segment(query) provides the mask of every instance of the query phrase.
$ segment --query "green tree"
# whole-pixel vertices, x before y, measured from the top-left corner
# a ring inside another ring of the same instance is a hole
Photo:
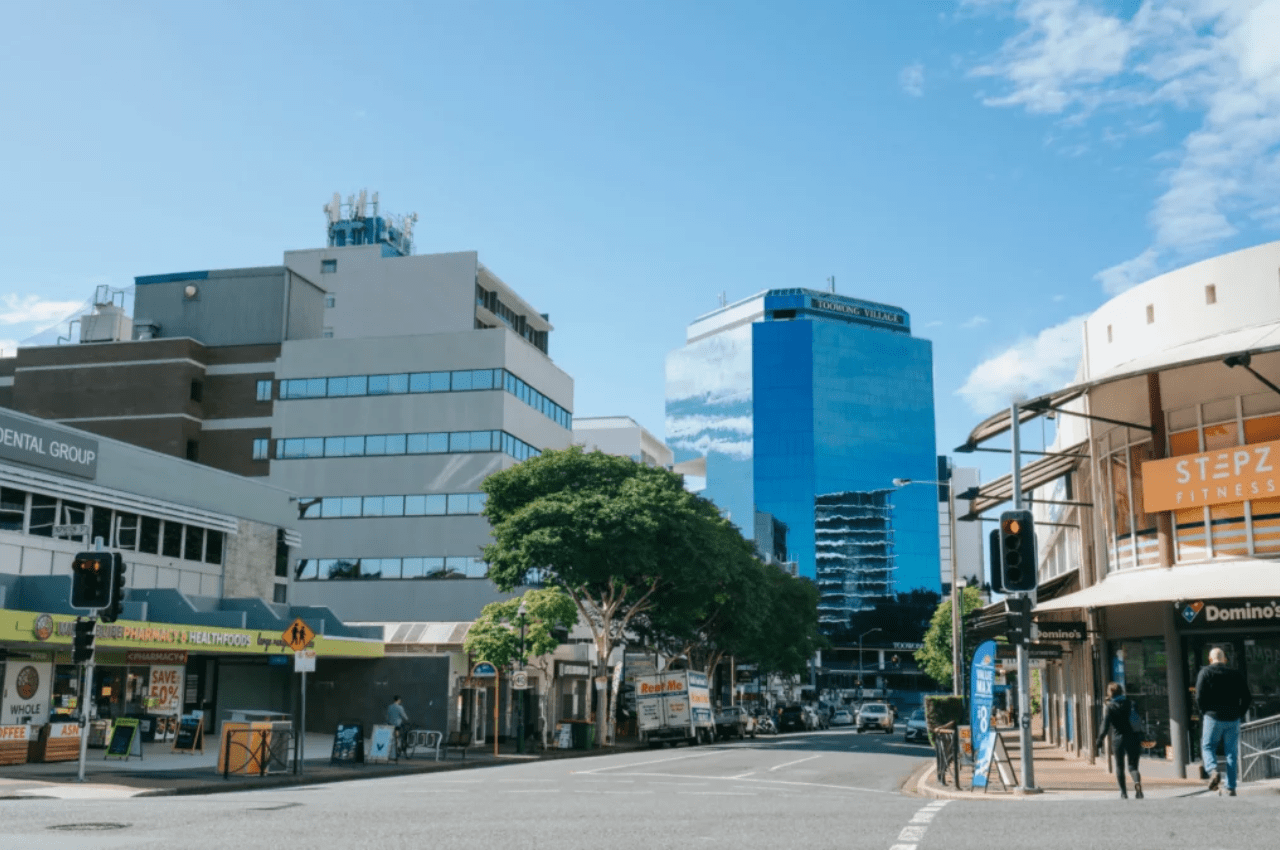
[[[551,655],[562,642],[562,637],[577,623],[578,613],[573,600],[558,587],[529,590],[522,596],[486,605],[464,640],[464,650],[477,661],[488,661],[501,668],[531,665],[541,672],[539,698],[544,721],[550,718]],[[548,728],[545,721],[541,729],[543,744],[547,743]],[[524,626],[523,654],[521,643],[521,626]],[[522,604],[525,609],[524,615],[519,614]]]
[[[948,689],[952,687],[953,677],[951,600],[948,596],[935,611],[923,639],[923,646],[914,656],[920,669],[941,686]],[[984,605],[977,588],[966,587],[961,589],[961,609],[962,617]],[[966,656],[963,660],[966,664],[972,655],[973,648],[967,639],[962,644]]]
[[[573,601],[583,622],[590,628],[596,650],[598,675],[602,676],[609,657],[635,617],[662,604],[684,605],[689,597],[679,595],[679,589],[689,581],[724,568],[716,556],[722,551],[726,522],[711,503],[687,492],[679,475],[624,458],[574,447],[550,451],[488,477],[481,486],[487,497],[485,513],[493,528],[494,542],[484,549],[491,580],[505,592],[534,578],[563,589]],[[606,741],[610,701],[600,700],[597,716],[597,740]]]

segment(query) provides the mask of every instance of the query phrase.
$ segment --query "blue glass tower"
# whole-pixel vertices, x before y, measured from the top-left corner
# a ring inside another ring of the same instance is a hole
[[[938,505],[936,487],[894,488],[893,478],[932,479],[937,475],[931,342],[911,336],[909,315],[897,308],[810,289],[771,290],[700,318],[690,325],[688,343],[667,360],[667,430],[677,462],[706,458],[706,495],[721,506],[747,537],[753,536],[757,511],[786,526],[787,557],[796,563],[798,574],[817,580],[823,593],[823,621],[834,627],[893,593],[939,586]]]

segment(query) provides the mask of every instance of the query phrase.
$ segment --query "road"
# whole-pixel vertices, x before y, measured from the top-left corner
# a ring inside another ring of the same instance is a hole
[[[0,801],[0,848],[280,848],[553,848],[557,850],[692,847],[774,850],[826,848],[884,850],[986,850],[993,846],[1082,849],[1119,843],[1128,850],[1151,847],[1246,848],[1272,847],[1278,802],[1274,797],[1197,797],[1174,800],[944,802],[903,794],[902,781],[927,762],[931,750],[893,737],[832,730],[689,748],[668,748],[578,759],[517,763],[481,769],[212,796],[68,801]]]

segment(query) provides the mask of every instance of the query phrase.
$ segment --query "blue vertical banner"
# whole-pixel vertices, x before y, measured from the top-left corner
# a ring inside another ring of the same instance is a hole
[[[987,776],[994,750],[995,732],[992,721],[997,647],[995,641],[989,640],[979,645],[973,656],[971,671],[970,718],[972,741],[975,757],[973,787],[987,787]]]

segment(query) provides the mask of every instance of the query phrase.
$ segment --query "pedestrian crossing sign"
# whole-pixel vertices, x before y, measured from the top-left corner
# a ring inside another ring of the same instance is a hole
[[[315,637],[315,632],[299,617],[282,634],[283,642],[296,652],[301,650],[310,644]]]

